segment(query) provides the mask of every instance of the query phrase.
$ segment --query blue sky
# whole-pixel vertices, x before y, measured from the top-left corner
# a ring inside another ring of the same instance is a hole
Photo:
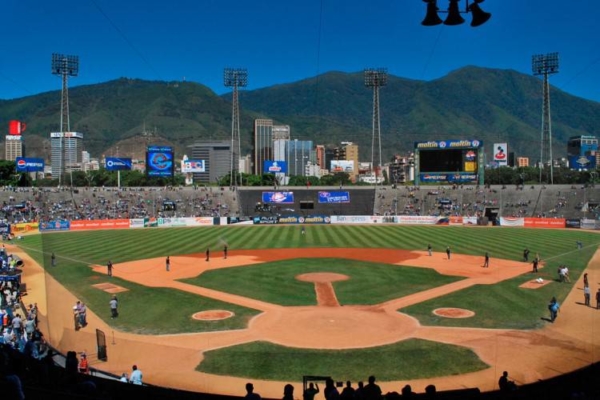
[[[492,19],[478,28],[469,27],[470,15],[462,26],[421,27],[426,5],[422,0],[305,0],[301,2],[288,0],[174,0],[170,2],[150,0],[4,0],[0,6],[2,47],[0,67],[0,99],[10,99],[60,89],[60,79],[50,73],[51,53],[71,54],[80,56],[80,74],[69,82],[71,87],[102,82],[123,77],[175,81],[186,80],[202,83],[219,94],[228,91],[223,85],[223,67],[248,68],[248,90],[297,81],[330,71],[359,72],[368,67],[386,67],[390,74],[406,78],[429,81],[442,77],[449,72],[468,65],[514,70],[531,75],[531,55],[555,52],[560,53],[560,73],[551,76],[551,84],[567,93],[600,102],[600,31],[596,28],[600,9],[600,2],[589,0],[574,2],[551,0],[487,0],[480,5],[482,9],[493,14]],[[448,0],[437,0],[441,9],[447,9]]]

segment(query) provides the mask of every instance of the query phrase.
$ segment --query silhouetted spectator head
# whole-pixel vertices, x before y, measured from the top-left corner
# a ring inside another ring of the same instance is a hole
[[[368,380],[369,384],[371,384],[375,383],[376,379],[375,376],[371,375],[372,376],[369,376]]]
[[[431,384],[427,386],[426,385],[425,392],[428,396],[428,398],[433,398],[435,397],[437,392],[436,387],[435,385]]]
[[[293,400],[293,395],[294,389],[293,385],[289,384],[286,384],[284,387],[284,395],[283,399],[286,400]]]
[[[245,387],[246,387],[246,391],[249,393],[252,393],[254,389],[254,388],[252,383],[247,383]]]

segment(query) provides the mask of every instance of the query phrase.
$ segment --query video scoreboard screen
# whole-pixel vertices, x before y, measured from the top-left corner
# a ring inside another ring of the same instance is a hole
[[[174,157],[173,148],[169,146],[148,146],[146,154],[146,172],[149,177],[172,177],[174,173]]]

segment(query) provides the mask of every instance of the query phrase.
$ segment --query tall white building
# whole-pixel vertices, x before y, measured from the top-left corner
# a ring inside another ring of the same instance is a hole
[[[59,178],[63,170],[65,173],[77,170],[81,170],[82,165],[83,143],[83,134],[75,132],[54,132],[50,134],[51,142],[51,156],[52,178]]]

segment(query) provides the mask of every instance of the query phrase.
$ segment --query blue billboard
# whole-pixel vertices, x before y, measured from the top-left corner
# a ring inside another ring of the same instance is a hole
[[[60,231],[69,230],[70,228],[70,221],[66,220],[54,220],[56,221],[40,222],[39,225],[39,229],[41,232],[48,231]]]
[[[287,163],[284,161],[271,161],[265,160],[263,166],[263,173],[287,173]]]
[[[589,156],[582,155],[578,156],[568,156],[569,165],[570,169],[575,170],[591,170],[596,168],[596,160],[595,156]]]
[[[174,172],[174,154],[171,147],[167,146],[149,146],[147,151],[146,172],[149,177],[172,177]]]
[[[350,203],[350,197],[349,192],[345,191],[318,191],[318,203]]]
[[[22,172],[31,172],[44,171],[44,160],[40,158],[32,158],[16,157],[16,171],[21,173]]]
[[[268,204],[294,204],[294,196],[293,192],[262,192],[262,202]]]
[[[106,157],[105,162],[106,170],[110,171],[127,170],[132,170],[132,160],[133,159],[129,158]]]

